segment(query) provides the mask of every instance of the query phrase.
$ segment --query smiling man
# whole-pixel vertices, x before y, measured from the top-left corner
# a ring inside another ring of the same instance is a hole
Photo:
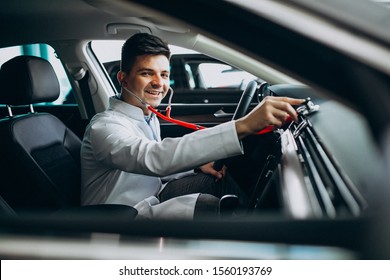
[[[141,108],[146,116],[150,115],[151,113],[144,104],[140,104],[140,100],[153,107],[157,107],[168,92],[170,86],[169,75],[169,65],[170,51],[163,46],[162,49],[156,48],[148,51],[146,43],[143,47],[146,54],[134,56],[134,54],[139,52],[131,45],[132,40],[128,40],[124,45],[122,49],[122,54],[121,71],[118,72],[117,77],[122,87],[126,92],[126,94],[122,92],[121,96],[123,100],[128,103]]]
[[[131,205],[139,211],[138,218],[168,218],[193,219],[206,214],[217,214],[219,199],[226,194],[236,194],[243,206],[247,199],[245,195],[225,171],[215,171],[212,166],[214,160],[238,155],[243,153],[240,141],[243,137],[255,133],[268,125],[281,126],[289,114],[296,121],[296,113],[291,105],[299,105],[303,100],[284,98],[268,98],[258,106],[244,118],[192,133],[179,138],[167,138],[161,141],[159,121],[147,106],[157,107],[170,89],[169,84],[169,64],[170,52],[167,44],[159,38],[148,34],[143,33],[135,35],[126,41],[122,48],[121,69],[117,76],[123,90],[111,99],[107,110],[94,116],[86,130],[81,151],[82,184],[81,200],[84,205],[108,203]],[[194,172],[195,168],[201,172]]]

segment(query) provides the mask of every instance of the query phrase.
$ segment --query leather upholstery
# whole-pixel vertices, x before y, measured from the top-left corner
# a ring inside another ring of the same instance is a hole
[[[0,151],[0,165],[5,183],[0,186],[0,194],[14,209],[27,208],[60,209],[66,207],[79,205],[80,177],[79,154],[81,143],[80,139],[57,118],[51,114],[43,113],[28,113],[21,115],[5,118],[0,121],[1,146]],[[27,56],[19,56],[3,64],[0,73],[1,88],[0,92],[0,103],[11,105],[24,105],[39,102],[50,102],[59,97],[60,89],[56,75],[50,63],[42,58]]]
[[[79,157],[80,141],[77,136],[73,133],[60,121],[52,115],[44,113],[36,113],[18,116],[11,118],[0,120],[1,148],[0,170],[7,171],[1,175],[5,176],[5,183],[0,188],[2,197],[14,208],[40,208],[57,209],[79,205],[80,176]]]
[[[57,99],[60,93],[60,88],[58,79],[51,65],[48,61],[38,57],[30,56],[18,56],[4,63],[1,68],[0,85],[1,83],[0,98],[0,104],[15,105],[26,105],[43,102],[51,102]]]

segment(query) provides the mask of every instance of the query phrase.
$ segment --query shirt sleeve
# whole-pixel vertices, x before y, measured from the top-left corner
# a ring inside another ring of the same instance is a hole
[[[231,121],[217,126],[194,132],[178,138],[166,138],[159,142],[149,140],[142,136],[142,132],[138,131],[136,127],[131,127],[125,126],[120,122],[107,123],[101,120],[91,126],[90,137],[94,155],[96,160],[108,166],[128,172],[161,177],[176,173],[190,170],[196,167],[215,160],[235,156],[243,153],[242,145],[238,138],[234,121]]]

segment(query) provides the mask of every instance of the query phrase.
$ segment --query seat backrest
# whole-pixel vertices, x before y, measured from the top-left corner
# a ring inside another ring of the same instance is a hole
[[[10,116],[0,119],[0,178],[1,182],[0,189],[0,194],[15,211],[33,208],[55,210],[80,205],[80,152],[81,142],[79,138],[56,117],[50,114],[30,112],[20,115],[12,116],[12,105],[29,105],[42,102],[50,102],[56,100],[60,93],[59,81],[50,63],[42,58],[30,56],[18,56],[3,64],[0,70],[0,104],[6,104],[10,109]]]

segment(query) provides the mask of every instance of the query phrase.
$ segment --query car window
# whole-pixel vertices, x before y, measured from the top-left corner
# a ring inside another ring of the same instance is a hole
[[[60,86],[60,95],[58,99],[52,102],[42,103],[45,104],[55,105],[66,104],[76,104],[73,94],[72,88],[64,68],[61,62],[57,56],[54,49],[50,45],[44,44],[30,44],[28,45],[23,45],[4,48],[0,48],[0,68],[1,65],[14,57],[21,55],[30,55],[44,58],[50,62],[54,69],[58,78]]]
[[[171,68],[170,81],[170,85],[174,89],[175,95],[172,102],[189,103],[236,103],[242,91],[250,80],[257,78],[253,75],[216,59],[192,50],[172,45],[169,45],[172,53],[170,64]],[[97,58],[103,65],[116,90],[120,92],[120,86],[116,78],[117,73],[120,69],[120,61],[121,47],[125,41],[104,41],[100,40],[91,42],[91,47]]]
[[[256,77],[246,72],[226,64],[220,63],[200,63],[198,67],[199,67],[199,73],[204,83],[205,88],[228,88],[243,89],[243,88],[249,80],[257,79]]]

